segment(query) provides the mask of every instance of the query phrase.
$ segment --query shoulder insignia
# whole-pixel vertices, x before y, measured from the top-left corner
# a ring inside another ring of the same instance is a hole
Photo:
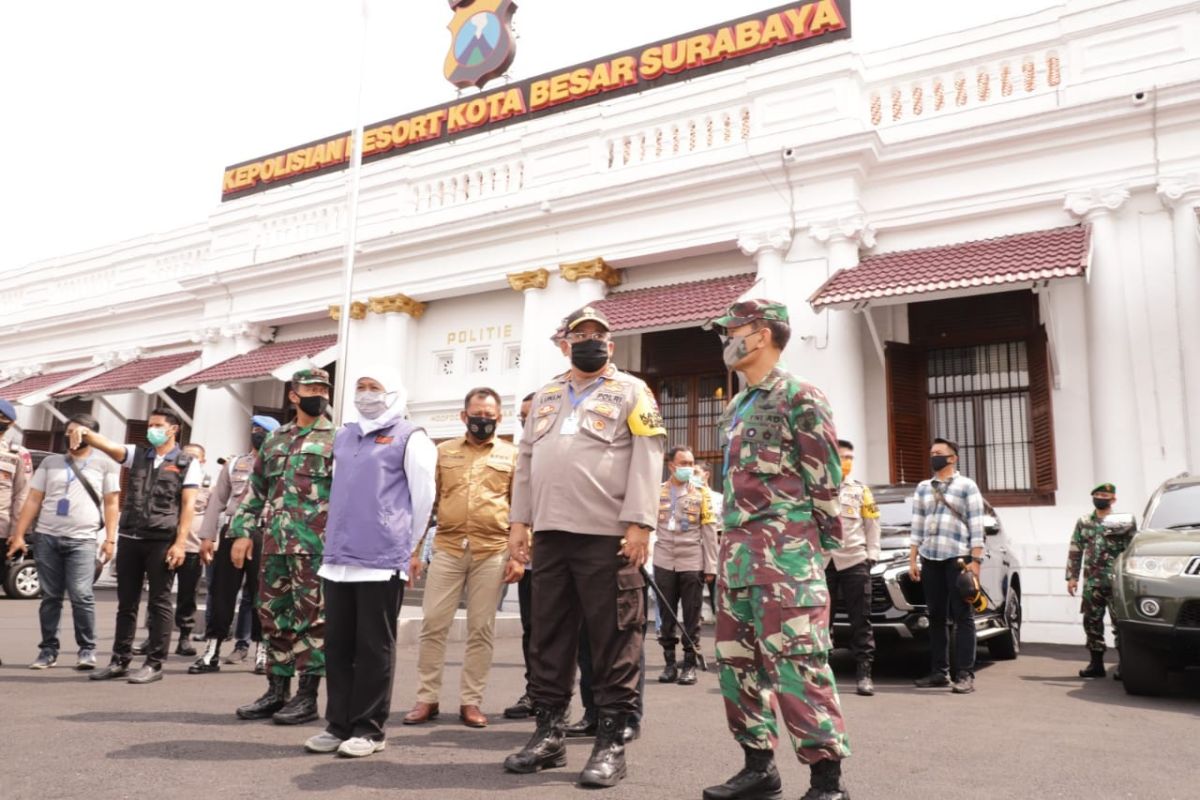
[[[649,389],[643,385],[637,393],[636,405],[628,418],[628,423],[632,434],[640,436],[666,436],[663,420],[655,399]]]

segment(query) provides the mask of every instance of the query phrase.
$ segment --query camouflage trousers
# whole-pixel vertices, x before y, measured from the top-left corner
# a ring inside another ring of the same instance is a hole
[[[1112,600],[1111,585],[1107,582],[1088,580],[1084,582],[1081,594],[1081,609],[1086,640],[1086,646],[1089,651],[1102,653],[1106,651],[1104,620],[1106,608],[1110,609],[1108,617],[1112,618],[1110,605]],[[1114,636],[1120,636],[1117,632],[1114,623]]]
[[[774,749],[779,735],[773,703],[777,706],[800,762],[809,764],[828,759],[841,759],[851,756],[834,675],[828,663],[830,647],[828,602],[818,606],[810,604],[828,597],[824,592],[811,592],[802,584],[776,584],[721,589],[716,628],[716,656],[728,725],[738,743],[753,749]]]
[[[324,611],[320,578],[316,575],[323,559],[316,555],[286,555],[272,554],[263,556],[262,573],[259,586],[258,609],[270,672],[276,676],[290,677],[298,674],[325,675],[324,640]]]

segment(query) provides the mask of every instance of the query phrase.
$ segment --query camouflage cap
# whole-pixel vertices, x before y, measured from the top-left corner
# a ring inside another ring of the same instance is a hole
[[[568,315],[564,321],[564,325],[565,331],[571,331],[584,322],[592,321],[600,325],[607,331],[611,331],[611,326],[608,320],[596,309],[593,306],[589,305],[583,307]]]
[[[737,301],[728,307],[724,315],[710,321],[706,327],[710,328],[715,327],[726,329],[742,326],[757,321],[777,321],[789,324],[789,317],[787,308],[785,304],[762,298]]]
[[[1116,489],[1114,484],[1110,483],[1101,483],[1094,488],[1091,492],[1091,494],[1102,493],[1100,492],[1116,494]]]
[[[329,372],[323,369],[315,368],[297,370],[292,377],[292,382],[299,385],[314,384],[322,384],[332,388]]]

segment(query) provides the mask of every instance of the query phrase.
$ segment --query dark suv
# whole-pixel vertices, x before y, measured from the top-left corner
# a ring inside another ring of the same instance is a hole
[[[927,640],[929,619],[921,584],[911,580],[908,574],[909,538],[912,514],[913,484],[871,487],[881,515],[881,559],[872,570],[871,622],[879,642],[886,637]],[[981,571],[981,583],[988,597],[988,610],[975,618],[977,641],[986,642],[991,656],[996,659],[1015,659],[1019,653],[1022,612],[1019,564],[998,516],[990,505],[985,503],[985,556]],[[834,638],[840,645],[849,639],[849,623],[844,606],[840,601],[834,608]]]

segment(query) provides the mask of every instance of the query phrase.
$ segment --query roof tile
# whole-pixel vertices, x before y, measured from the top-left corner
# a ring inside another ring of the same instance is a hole
[[[54,397],[67,397],[133,391],[143,384],[181,367],[199,357],[201,351],[191,351],[181,353],[140,359],[116,367],[106,372],[79,383],[67,387],[55,393]]]
[[[740,274],[704,280],[613,292],[593,306],[608,319],[614,332],[653,328],[676,324],[701,322],[716,318],[739,296],[755,283],[754,274]]]
[[[267,377],[277,368],[302,358],[311,357],[334,345],[337,340],[336,334],[296,340],[270,343],[254,350],[231,358],[207,368],[179,382],[179,386],[193,386],[203,384],[214,384],[261,379]]]
[[[0,394],[6,398],[14,401],[85,372],[87,368],[74,369],[36,375],[14,382],[0,389]]]

